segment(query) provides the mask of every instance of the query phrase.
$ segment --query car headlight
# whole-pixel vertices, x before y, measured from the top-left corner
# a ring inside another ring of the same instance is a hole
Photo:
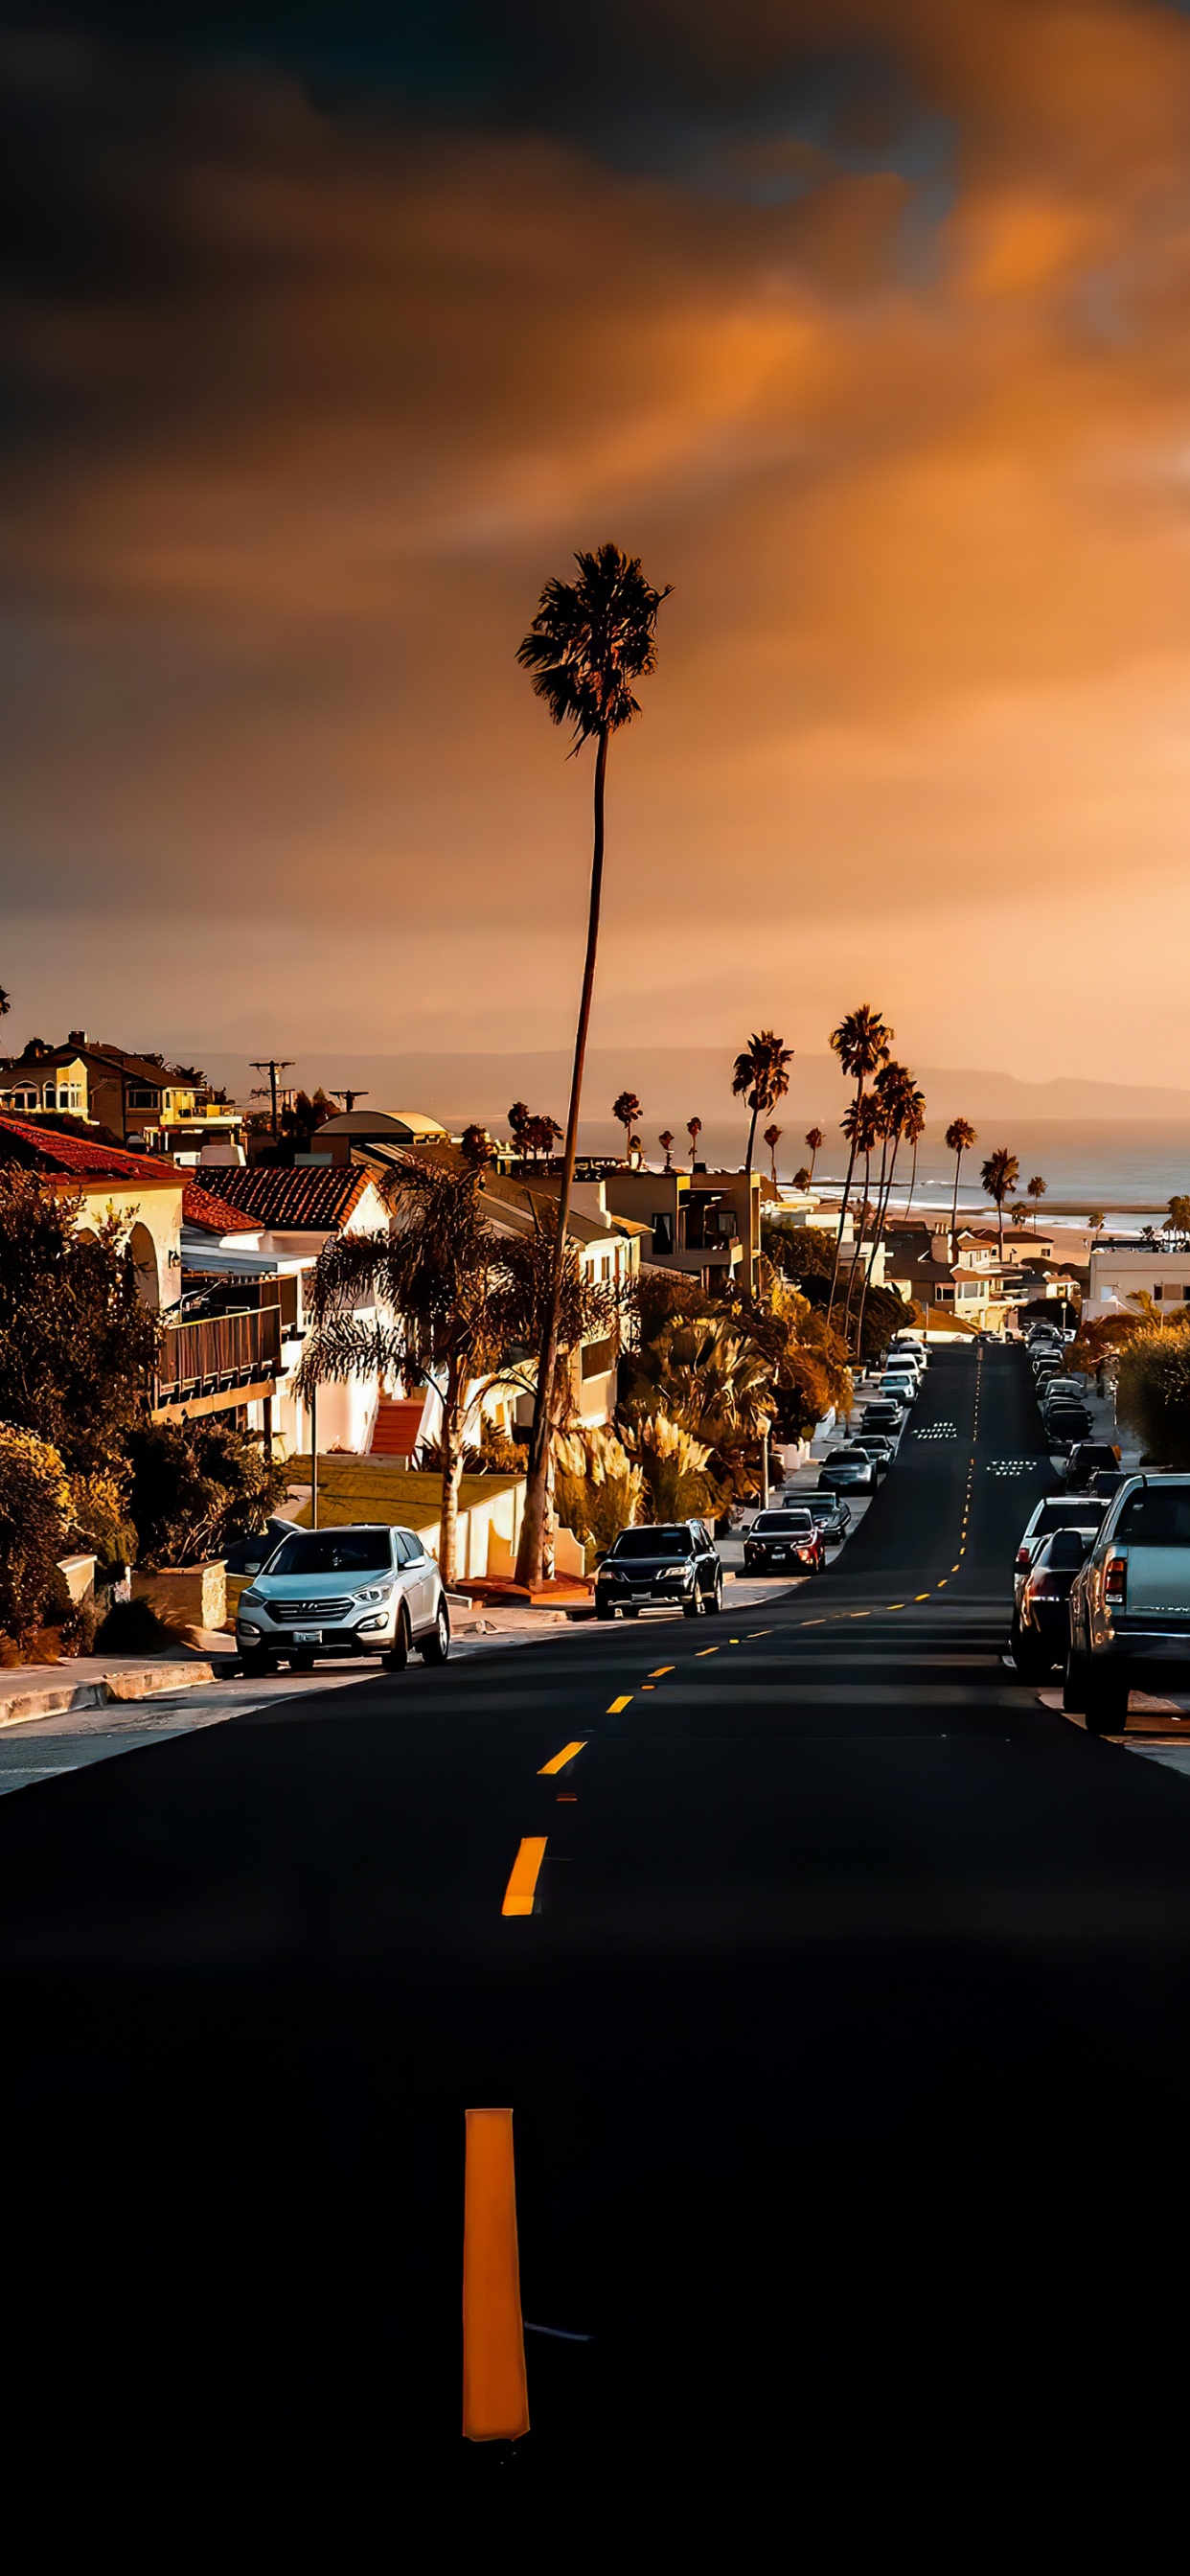
[[[240,1609],[262,1609],[265,1605],[263,1596],[250,1587],[240,1595],[239,1604]]]
[[[687,1562],[669,1564],[660,1568],[661,1576],[666,1577],[677,1576],[685,1581],[693,1579],[693,1567]]]
[[[355,1600],[360,1603],[386,1602],[390,1599],[393,1588],[391,1582],[358,1589],[354,1595]]]
[[[247,1621],[239,1622],[244,1638],[259,1638],[261,1632],[257,1626]]]

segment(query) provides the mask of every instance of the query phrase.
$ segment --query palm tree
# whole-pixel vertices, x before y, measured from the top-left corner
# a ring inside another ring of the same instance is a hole
[[[915,1085],[913,1104],[907,1114],[902,1132],[905,1140],[912,1145],[913,1153],[911,1176],[905,1214],[906,1222],[910,1220],[915,1187],[919,1144],[925,1128],[925,1094]]]
[[[672,1172],[672,1150],[675,1139],[673,1132],[667,1129],[659,1134],[658,1141],[665,1153],[665,1173]]]
[[[698,1140],[701,1133],[703,1122],[696,1116],[690,1118],[687,1123],[687,1132],[690,1138],[691,1148],[691,1158],[692,1166],[697,1156],[698,1146]]]
[[[825,1140],[823,1131],[813,1126],[805,1135],[804,1142],[810,1150],[811,1158],[809,1169],[809,1185],[812,1186],[817,1156]]]
[[[745,1169],[750,1184],[756,1127],[759,1113],[773,1109],[789,1088],[789,1068],[794,1050],[785,1048],[782,1040],[773,1030],[763,1030],[752,1035],[745,1050],[738,1055],[734,1064],[731,1087],[733,1096],[745,1098],[751,1113],[746,1152]]]
[[[889,1060],[877,1075],[874,1090],[879,1109],[883,1145],[881,1182],[871,1248],[862,1286],[857,1331],[857,1355],[862,1356],[862,1336],[864,1315],[877,1250],[882,1237],[895,1175],[895,1166],[900,1142],[915,1121],[918,1135],[924,1122],[924,1095],[908,1067]],[[885,1177],[885,1153],[891,1147]]]
[[[855,1282],[862,1263],[864,1235],[871,1210],[870,1201],[871,1156],[882,1135],[880,1105],[874,1093],[865,1092],[849,1105],[841,1125],[853,1157],[862,1154],[864,1159],[864,1189],[857,1237],[849,1270],[844,1308],[843,1329],[846,1334]]]
[[[830,1043],[845,1073],[855,1080],[856,1088],[853,1108],[857,1106],[869,1079],[888,1056],[894,1032],[886,1025],[871,1005],[864,1003],[848,1014],[831,1034]],[[857,1137],[853,1130],[849,1142],[849,1159],[839,1216],[832,1280],[826,1318],[829,1324],[836,1295],[842,1242],[857,1149]]]
[[[771,1175],[774,1187],[777,1187],[776,1146],[783,1132],[779,1125],[771,1124],[764,1132],[763,1142],[770,1148],[771,1164]]]
[[[1000,1148],[993,1151],[981,1167],[981,1184],[996,1206],[998,1218],[998,1258],[1003,1261],[1003,1211],[1005,1199],[1016,1191],[1019,1175],[1019,1161],[1008,1149]]]
[[[1026,1192],[1033,1204],[1032,1213],[1034,1228],[1036,1228],[1040,1201],[1048,1192],[1048,1184],[1041,1175],[1033,1175],[1026,1184]]]
[[[961,1117],[952,1121],[945,1130],[944,1142],[948,1150],[956,1155],[956,1167],[952,1209],[952,1225],[950,1235],[950,1256],[952,1263],[956,1257],[957,1203],[962,1156],[965,1152],[974,1148],[978,1134],[967,1120]]]
[[[612,1104],[612,1117],[625,1128],[625,1155],[630,1152],[633,1127],[642,1114],[642,1106],[637,1096],[625,1089]]]
[[[604,857],[606,771],[611,736],[641,711],[632,684],[656,669],[656,616],[670,589],[656,590],[645,579],[639,559],[626,555],[618,545],[609,543],[575,556],[579,578],[569,584],[553,578],[544,589],[530,630],[516,654],[554,723],[572,727],[575,750],[594,740],[593,839],[587,940],[559,1194],[552,1288],[543,1324],[517,1573],[522,1584],[540,1582],[547,1529],[552,1393],[558,1346],[558,1321],[576,1151],[578,1121],[597,952]]]

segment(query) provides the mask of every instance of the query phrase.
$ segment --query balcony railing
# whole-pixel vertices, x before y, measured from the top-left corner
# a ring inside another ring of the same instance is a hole
[[[242,1310],[176,1323],[166,1322],[153,1395],[154,1408],[183,1403],[275,1379],[281,1367],[281,1316],[276,1305],[254,1311]]]

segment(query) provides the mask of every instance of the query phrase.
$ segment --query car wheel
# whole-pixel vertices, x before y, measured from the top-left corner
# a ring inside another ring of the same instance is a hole
[[[383,1654],[382,1662],[385,1669],[394,1672],[404,1670],[407,1665],[410,1647],[410,1631],[407,1611],[403,1604],[399,1613],[392,1647]]]
[[[1048,1675],[1052,1668],[1052,1657],[1038,1641],[1016,1632],[1013,1636],[1011,1649],[1016,1670],[1021,1680],[1029,1684],[1038,1683]]]
[[[1093,1658],[1089,1665],[1084,1693],[1084,1711],[1086,1731],[1093,1734],[1123,1733],[1126,1727],[1129,1693],[1128,1675],[1111,1666],[1097,1670]]]
[[[315,1666],[315,1656],[313,1652],[306,1650],[291,1652],[288,1657],[290,1668],[293,1672],[304,1673],[312,1672]]]
[[[596,1619],[603,1621],[613,1621],[615,1616],[614,1608],[610,1604],[597,1602],[595,1609]]]
[[[622,1615],[626,1618],[633,1619],[639,1618],[639,1605],[623,1605]]]
[[[722,1610],[722,1579],[720,1574],[716,1578],[710,1598],[706,1602],[707,1611],[712,1614],[719,1614]]]
[[[272,1674],[276,1668],[272,1658],[267,1652],[259,1650],[243,1650],[240,1658],[242,1675],[248,1678],[262,1678]]]
[[[430,1665],[442,1665],[447,1661],[450,1648],[450,1629],[449,1618],[445,1602],[440,1599],[434,1627],[428,1636],[420,1642],[419,1650],[423,1663]]]
[[[1066,1664],[1063,1682],[1062,1704],[1065,1713],[1082,1714],[1085,1708],[1089,1657],[1072,1646]]]
[[[690,1600],[683,1603],[683,1615],[690,1619],[700,1618],[705,1615],[707,1607],[705,1597],[698,1588],[696,1584]]]

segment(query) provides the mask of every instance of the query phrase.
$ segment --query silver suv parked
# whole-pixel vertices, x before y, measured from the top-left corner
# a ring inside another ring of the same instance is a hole
[[[1124,1728],[1130,1687],[1185,1686],[1190,1672],[1190,1475],[1166,1473],[1130,1477],[1110,1503],[1092,1552],[1076,1578],[1070,1598],[1070,1644],[1064,1692],[1064,1707],[1084,1714],[1089,1732],[1108,1733]]]
[[[235,1632],[245,1673],[266,1674],[282,1659],[295,1671],[310,1671],[320,1657],[379,1655],[389,1670],[403,1669],[413,1646],[427,1663],[444,1663],[450,1647],[449,1613],[438,1568],[414,1531],[382,1524],[358,1524],[312,1531],[296,1530],[284,1540],[239,1600]]]

